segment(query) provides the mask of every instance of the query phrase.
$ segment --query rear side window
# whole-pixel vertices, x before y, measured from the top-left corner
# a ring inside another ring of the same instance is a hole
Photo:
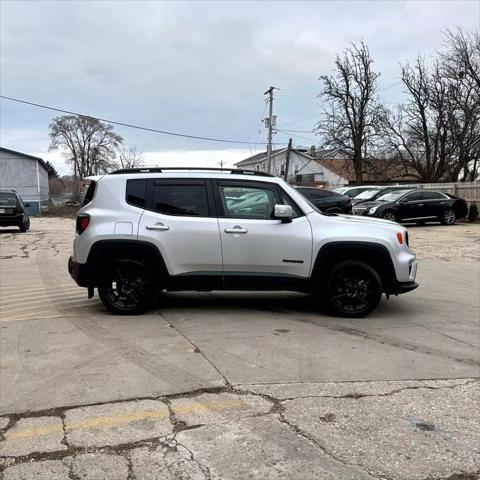
[[[162,182],[153,182],[151,199],[153,204],[149,206],[150,209],[162,214],[173,215],[196,216],[205,217],[209,216],[207,192],[205,183],[199,184],[187,184],[175,183],[171,184]]]
[[[136,207],[145,208],[146,202],[146,179],[135,179],[133,180],[127,180],[126,193],[126,199],[128,203]]]
[[[437,192],[431,192],[423,191],[422,193],[423,199],[428,200],[445,200],[445,196],[441,193]]]
[[[96,183],[95,181],[91,181],[88,187],[86,192],[82,203],[82,207],[90,203],[93,199],[95,194],[96,188]]]

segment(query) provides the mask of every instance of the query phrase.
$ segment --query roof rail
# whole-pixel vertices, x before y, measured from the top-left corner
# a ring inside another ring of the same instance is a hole
[[[223,172],[232,174],[251,175],[270,177],[274,177],[274,175],[269,174],[265,172],[255,170],[243,169],[227,168],[201,167],[141,167],[137,168],[133,168],[121,169],[110,172],[110,174],[124,174],[147,173],[165,173],[171,171],[212,171]]]

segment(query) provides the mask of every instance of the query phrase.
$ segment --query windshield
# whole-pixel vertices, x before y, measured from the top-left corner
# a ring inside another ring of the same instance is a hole
[[[398,190],[396,191],[392,191],[383,195],[382,195],[376,200],[384,202],[382,201],[388,202],[395,201],[403,196],[410,191],[408,190]]]
[[[0,205],[5,206],[16,206],[17,204],[17,199],[15,194],[7,192],[0,192]]]
[[[363,199],[367,200],[372,198],[377,194],[379,190],[377,189],[373,189],[371,190],[366,190],[361,193],[354,198],[357,199]]]

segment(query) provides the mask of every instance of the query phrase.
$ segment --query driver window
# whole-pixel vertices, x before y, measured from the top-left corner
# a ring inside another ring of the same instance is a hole
[[[219,186],[220,196],[226,217],[235,218],[268,219],[273,219],[274,207],[277,202],[275,194],[272,189],[257,187],[225,186]]]

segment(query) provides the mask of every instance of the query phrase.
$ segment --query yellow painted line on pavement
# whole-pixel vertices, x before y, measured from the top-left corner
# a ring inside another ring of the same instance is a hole
[[[87,429],[118,426],[147,419],[163,419],[169,417],[169,411],[150,411],[140,410],[134,412],[102,417],[94,417],[83,420],[71,421],[67,424],[68,430],[83,429]],[[246,403],[242,400],[227,400],[229,401],[202,403],[194,403],[178,407],[174,409],[176,414],[185,414],[204,411],[218,411],[240,406]],[[4,433],[5,440],[9,441],[14,440],[27,439],[31,439],[58,432],[63,430],[63,423],[57,423],[44,427],[40,427],[24,429],[16,431],[8,431]]]

